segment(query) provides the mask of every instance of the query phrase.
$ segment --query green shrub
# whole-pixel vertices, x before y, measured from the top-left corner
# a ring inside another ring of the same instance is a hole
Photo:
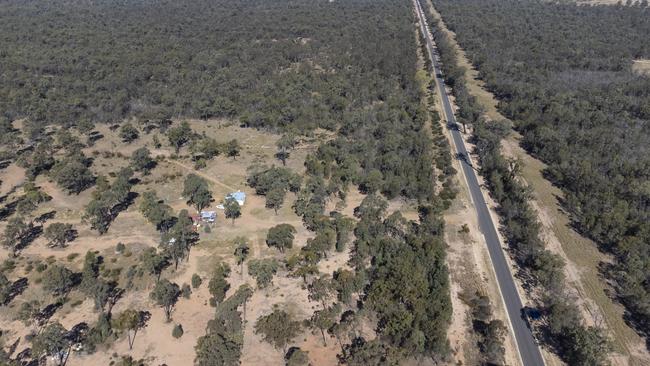
[[[184,333],[183,329],[181,324],[176,324],[178,325],[175,325],[172,332],[172,336],[177,339],[181,337]]]
[[[184,283],[181,288],[181,293],[184,298],[189,299],[192,292],[192,291],[189,285],[185,283]]]
[[[16,266],[16,262],[10,259],[6,259],[3,263],[2,268],[2,272],[10,272],[14,270]]]
[[[199,170],[205,168],[207,165],[207,163],[205,159],[201,158],[196,161],[194,168],[197,170]]]
[[[196,273],[192,275],[191,281],[192,287],[196,289],[197,288],[202,284],[202,280],[200,276]]]

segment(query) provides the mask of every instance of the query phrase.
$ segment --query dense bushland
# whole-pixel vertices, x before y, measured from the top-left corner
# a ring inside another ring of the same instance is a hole
[[[240,115],[246,125],[273,128],[287,126],[302,130],[319,127],[332,128],[348,108],[386,99],[395,84],[385,82],[393,78],[401,88],[406,80],[399,80],[400,59],[385,56],[386,50],[403,48],[395,34],[397,15],[388,11],[394,6],[389,2],[352,1],[344,4],[306,0],[233,2],[229,1],[146,1],[123,2],[116,6],[114,1],[49,0],[45,1],[10,1],[0,4],[0,32],[3,46],[0,55],[0,110],[11,118],[26,117],[38,121],[75,125],[85,123],[118,121],[126,117],[159,118],[180,116],[202,118]]]
[[[117,6],[111,1],[88,2],[51,0],[43,2],[6,2],[0,5],[0,31],[4,47],[0,54],[0,112],[9,120],[27,118],[31,127],[27,139],[37,139],[43,124],[56,123],[88,130],[97,122],[113,122],[135,116],[147,131],[172,117],[238,117],[243,126],[308,133],[317,127],[340,131],[341,137],[322,149],[327,165],[345,166],[355,176],[367,175],[364,182],[355,177],[354,184],[364,184],[367,190],[380,190],[390,197],[399,195],[421,199],[431,195],[429,183],[432,177],[427,136],[421,133],[422,105],[410,103],[417,91],[412,85],[415,55],[409,47],[412,34],[407,34],[404,11],[393,11],[398,6],[391,1],[372,2],[363,0],[341,3],[322,1],[254,1],[244,3],[223,1],[129,2]],[[422,159],[409,159],[410,155],[427,156]],[[9,136],[12,127],[2,123]],[[7,138],[8,143],[16,143],[17,139]],[[342,144],[346,140],[353,140],[355,144]]]
[[[452,87],[459,108],[458,115],[460,123],[473,125],[473,140],[481,165],[480,169],[490,189],[492,195],[498,203],[503,233],[517,261],[533,281],[532,284],[539,284],[544,291],[539,299],[543,307],[545,320],[542,330],[544,338],[568,363],[584,365],[605,364],[609,347],[608,340],[600,328],[584,326],[578,308],[572,303],[564,288],[563,263],[562,259],[545,248],[545,244],[540,237],[540,225],[532,208],[528,203],[532,198],[530,190],[519,181],[521,167],[518,161],[504,158],[500,152],[500,140],[506,137],[511,126],[507,121],[487,121],[482,115],[482,108],[476,99],[469,93],[466,85],[465,70],[459,67],[457,61],[457,52],[447,34],[441,31],[439,25],[433,34],[440,52],[446,80]]]
[[[619,261],[608,272],[616,281],[620,298],[631,312],[630,320],[644,333],[650,332],[650,287],[647,275],[650,262],[650,195],[648,189],[650,178],[650,79],[634,74],[631,69],[633,59],[650,58],[650,15],[647,8],[636,6],[581,6],[532,1],[459,1],[435,0],[436,5],[450,28],[458,33],[458,38],[489,88],[498,97],[500,110],[515,122],[517,128],[524,136],[523,147],[549,164],[545,175],[564,190],[564,204],[578,230],[596,241],[604,249],[612,252]]]
[[[321,145],[315,153],[308,156],[305,163],[308,177],[294,205],[295,212],[302,217],[306,227],[316,232],[316,237],[308,242],[297,257],[287,258],[287,266],[306,281],[316,276],[313,266],[335,247],[337,251],[345,251],[350,222],[337,211],[325,213],[325,202],[334,199],[346,199],[348,190],[353,186],[367,195],[355,212],[356,222],[350,263],[355,271],[335,270],[331,277],[342,312],[340,321],[329,328],[329,332],[336,335],[353,319],[356,323],[362,320],[373,322],[379,338],[374,340],[345,336],[339,361],[350,364],[368,364],[377,360],[392,363],[404,358],[428,357],[437,360],[445,359],[449,351],[446,334],[451,314],[451,306],[441,213],[456,193],[449,178],[454,174],[447,144],[438,123],[439,114],[426,108],[424,101],[431,97],[426,78],[417,78],[416,59],[417,52],[410,3],[395,4],[394,15],[400,15],[397,31],[390,36],[400,39],[402,51],[390,50],[399,66],[399,76],[391,78],[403,81],[386,96],[386,100],[353,112],[343,122],[337,137]],[[399,212],[389,213],[387,201],[381,195],[390,199],[400,195],[418,200],[420,204],[419,221],[407,221]],[[321,277],[311,281],[311,289],[317,288],[325,280]],[[430,119],[435,142],[431,140],[425,124]],[[444,184],[437,195],[435,172]],[[330,311],[336,307],[324,307],[323,311]]]

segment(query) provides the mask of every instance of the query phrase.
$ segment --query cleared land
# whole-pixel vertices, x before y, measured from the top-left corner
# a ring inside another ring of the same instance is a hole
[[[41,236],[25,248],[15,260],[10,277],[26,277],[31,285],[6,307],[0,307],[0,328],[4,330],[3,338],[12,342],[17,340],[16,353],[30,346],[25,337],[36,329],[36,325],[26,326],[18,318],[21,304],[37,300],[43,306],[55,299],[38,285],[43,281],[44,267],[58,262],[79,273],[82,269],[85,252],[94,251],[104,258],[102,273],[108,274],[122,285],[131,280],[130,291],[112,308],[115,314],[130,308],[151,311],[151,318],[144,329],[138,333],[133,350],[129,350],[127,339],[123,335],[106,349],[101,348],[91,355],[73,353],[67,365],[106,365],[126,354],[158,364],[178,365],[191,363],[194,358],[197,339],[205,333],[206,324],[213,318],[214,308],[210,306],[207,284],[217,263],[228,263],[233,270],[229,278],[229,296],[242,284],[248,283],[254,287],[255,281],[244,265],[242,273],[234,258],[234,238],[244,236],[249,240],[251,251],[249,259],[270,258],[282,259],[298,252],[312,235],[291,208],[296,196],[291,192],[277,215],[265,206],[264,198],[255,194],[254,190],[246,185],[247,169],[253,165],[281,165],[275,157],[277,135],[238,127],[226,120],[194,121],[189,122],[194,131],[223,143],[236,138],[242,145],[240,156],[235,159],[220,155],[207,163],[205,168],[196,170],[184,147],[177,156],[169,146],[154,148],[152,140],[153,134],[141,137],[136,143],[128,144],[121,142],[117,131],[111,131],[107,125],[96,128],[104,137],[93,146],[83,150],[86,154],[94,157],[93,168],[95,174],[108,174],[128,165],[131,153],[138,147],[149,147],[158,161],[157,167],[133,188],[140,195],[147,190],[155,190],[162,199],[176,211],[184,209],[195,212],[181,195],[184,178],[191,172],[206,179],[215,198],[214,206],[233,190],[241,190],[248,194],[241,216],[233,225],[218,209],[217,223],[205,224],[199,229],[200,239],[186,261],[182,261],[177,270],[170,266],[160,275],[180,285],[190,283],[193,273],[202,277],[203,285],[193,290],[189,299],[181,298],[172,315],[172,322],[165,322],[162,309],[154,305],[148,295],[156,280],[145,274],[127,280],[128,269],[138,264],[139,257],[146,248],[159,246],[160,235],[138,210],[138,200],[114,219],[107,233],[100,236],[82,221],[83,210],[91,199],[95,188],[89,189],[78,195],[69,195],[42,175],[35,184],[53,199],[40,205],[34,215],[53,212],[52,222],[71,223],[79,236],[64,249],[48,247],[46,239]],[[318,302],[309,301],[306,287],[301,278],[290,278],[281,269],[270,287],[255,292],[248,304],[241,361],[243,365],[284,365],[283,354],[261,339],[253,330],[254,320],[278,307],[283,308],[298,319],[307,319],[318,306]],[[73,289],[62,308],[55,312],[50,321],[58,321],[68,329],[82,322],[94,324],[99,313],[93,308],[93,300]],[[332,338],[324,346],[320,333],[306,329],[296,340],[296,345],[306,351],[314,365],[335,364],[341,346]],[[296,227],[295,246],[282,255],[265,244],[267,229],[281,223],[288,223]],[[287,161],[287,167],[303,173],[305,156],[314,150],[318,143],[328,139],[329,133],[316,132],[313,138],[301,140]],[[6,200],[11,201],[20,192],[24,177],[24,171],[12,164],[0,173]],[[349,249],[341,253],[334,252],[317,265],[322,273],[329,273],[340,268],[348,268]],[[334,200],[329,204],[341,208],[341,212],[350,216],[365,195],[352,191],[343,204]],[[388,212],[403,210],[407,218],[416,219],[417,213],[411,204],[400,199],[390,201]],[[172,329],[177,323],[182,325],[185,334],[179,339],[172,337]],[[369,339],[374,338],[374,330],[362,325],[358,334]],[[119,242],[128,248],[123,254],[116,251]],[[11,254],[2,247],[0,257],[9,258]],[[0,232],[6,228],[6,222],[1,222]],[[204,231],[206,224],[211,228],[209,232]]]
[[[129,308],[147,309],[153,314],[148,324],[138,335],[133,350],[129,352],[126,337],[122,337],[112,345],[109,352],[97,352],[89,356],[72,356],[67,365],[110,364],[113,352],[172,365],[186,364],[194,358],[196,339],[204,333],[206,324],[213,318],[213,309],[208,303],[207,282],[217,261],[229,263],[233,270],[230,280],[232,292],[245,282],[254,284],[254,279],[245,271],[241,274],[233,256],[234,249],[233,238],[243,235],[249,239],[252,249],[250,258],[278,257],[277,251],[268,248],[264,241],[268,229],[279,223],[288,223],[297,228],[296,247],[290,252],[297,252],[310,235],[291,208],[294,198],[292,193],[276,215],[264,206],[264,200],[245,184],[246,169],[253,164],[280,164],[274,157],[277,135],[237,127],[226,121],[190,121],[192,129],[222,142],[237,138],[244,148],[237,159],[220,156],[210,161],[205,169],[194,170],[192,161],[186,157],[169,158],[174,149],[164,148],[154,149],[149,134],[132,144],[123,144],[115,131],[110,131],[108,126],[99,126],[97,131],[106,136],[84,152],[95,157],[93,168],[96,173],[106,174],[128,165],[128,157],[138,147],[149,146],[160,159],[157,167],[134,188],[139,193],[152,189],[176,211],[183,209],[195,212],[181,195],[184,177],[191,172],[205,177],[217,202],[234,189],[240,189],[247,193],[247,200],[242,209],[242,216],[233,224],[219,212],[217,222],[210,225],[210,234],[200,230],[200,243],[193,248],[187,261],[180,264],[176,271],[172,266],[162,273],[163,277],[179,284],[190,283],[192,274],[197,273],[204,279],[204,285],[194,291],[189,299],[181,298],[175,309],[172,322],[166,324],[162,309],[153,305],[148,296],[154,281],[146,275],[134,280],[133,289],[114,306],[114,314]],[[138,210],[138,201],[117,217],[106,234],[100,236],[81,221],[83,208],[90,201],[94,188],[77,195],[68,195],[44,177],[39,177],[35,183],[53,199],[41,205],[35,215],[55,211],[52,221],[73,224],[79,235],[66,249],[49,248],[42,236],[28,246],[16,261],[12,276],[27,277],[31,285],[8,306],[0,308],[0,328],[5,329],[4,338],[12,341],[21,338],[17,352],[28,346],[24,337],[36,328],[15,320],[20,304],[35,300],[44,304],[53,299],[37,285],[43,280],[39,264],[60,262],[77,272],[81,270],[86,251],[96,251],[105,258],[103,271],[114,274],[119,283],[125,282],[127,269],[138,262],[138,258],[145,248],[158,246],[160,235]],[[308,301],[302,280],[278,276],[273,286],[255,293],[248,306],[248,320],[270,312],[274,303],[284,307],[299,318],[306,318],[315,304]],[[72,291],[66,304],[51,317],[69,328],[81,322],[92,324],[99,314],[93,308],[93,301],[78,291]],[[282,355],[253,333],[251,321],[246,324],[242,364],[283,364]],[[312,361],[318,364],[332,364],[339,349],[335,342],[328,342],[329,347],[324,347],[319,336],[306,332],[300,339],[301,348],[309,350]],[[0,174],[4,191],[20,191],[23,175],[21,169],[11,165]],[[287,162],[289,167],[301,172],[305,155],[314,148],[317,138],[301,143]],[[345,264],[348,253],[339,253],[320,263],[321,272],[330,272]],[[174,324],[182,324],[185,333],[179,340],[171,336]],[[128,249],[123,255],[115,251],[117,243],[124,243]],[[361,198],[353,195],[348,201],[357,205]],[[0,256],[8,258],[9,254],[3,247]],[[4,221],[0,226],[0,232],[7,226]]]
[[[643,75],[647,75],[650,76],[650,60],[640,59],[634,61],[632,67],[633,70],[638,73]]]

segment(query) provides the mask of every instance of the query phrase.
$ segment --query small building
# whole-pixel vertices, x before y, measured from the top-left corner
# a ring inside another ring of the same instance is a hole
[[[201,211],[200,216],[201,214],[201,220],[204,221],[211,223],[215,222],[216,220],[217,214],[216,216],[216,211]]]
[[[230,199],[231,198],[236,200],[240,206],[243,206],[245,202],[246,198],[246,194],[243,192],[239,190],[237,192],[233,192],[227,195],[226,198],[226,199]]]
[[[199,231],[197,230],[201,227],[202,219],[200,215],[192,215],[191,214],[192,226],[193,231]]]

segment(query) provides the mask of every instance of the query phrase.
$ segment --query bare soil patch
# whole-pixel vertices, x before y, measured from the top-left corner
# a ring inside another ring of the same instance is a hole
[[[7,168],[3,169],[0,174],[0,181],[2,182],[0,188],[0,196],[4,196],[8,194],[13,190],[24,182],[25,178],[25,170],[19,167],[15,164],[10,164]]]
[[[633,61],[632,70],[636,72],[641,75],[650,76],[650,60],[640,59]]]

